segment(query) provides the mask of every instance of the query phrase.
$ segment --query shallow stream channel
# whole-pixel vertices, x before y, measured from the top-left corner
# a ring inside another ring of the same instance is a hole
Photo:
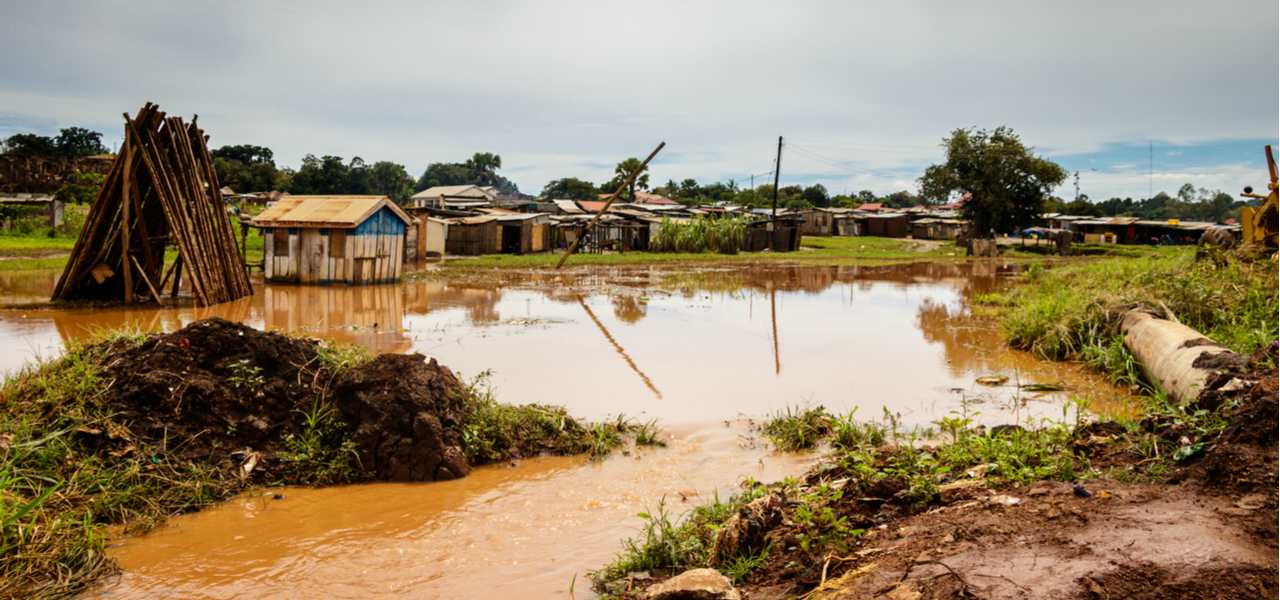
[[[359,344],[378,352],[421,352],[469,378],[488,371],[499,402],[558,404],[579,418],[655,421],[669,445],[665,448],[638,448],[600,460],[551,457],[481,468],[464,479],[445,482],[256,490],[199,513],[176,517],[150,534],[113,540],[110,551],[124,571],[87,595],[96,598],[378,598],[591,598],[588,571],[606,564],[643,525],[638,513],[663,505],[673,516],[736,490],[744,478],[770,481],[801,474],[814,456],[778,453],[754,429],[763,419],[791,407],[817,406],[877,421],[892,413],[903,427],[926,427],[954,411],[989,426],[1038,420],[1074,420],[1079,406],[1107,415],[1129,412],[1134,397],[1075,365],[1041,361],[1006,347],[994,322],[973,314],[970,299],[1008,284],[1018,267],[991,262],[825,267],[781,266],[576,268],[561,272],[426,270],[397,285],[307,287],[257,284],[252,298],[209,308],[54,309],[14,306],[46,300],[57,272],[0,274],[0,344],[0,371],[8,374],[101,330],[126,326],[167,332],[204,317],[219,316],[262,328]],[[1029,392],[1028,384],[1043,384],[1062,391]]]

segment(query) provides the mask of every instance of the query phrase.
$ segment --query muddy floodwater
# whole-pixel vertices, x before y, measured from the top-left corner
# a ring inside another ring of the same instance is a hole
[[[0,309],[0,370],[10,373],[103,329],[128,326],[167,332],[199,318],[217,315],[259,327],[360,344],[380,352],[422,352],[468,377],[488,370],[501,402],[560,404],[579,417],[599,420],[619,414],[657,422],[672,438],[667,449],[642,450],[596,462],[573,458],[545,458],[480,469],[465,479],[443,483],[352,486],[249,494],[212,509],[179,518],[150,535],[116,540],[111,551],[125,572],[90,595],[107,598],[194,597],[566,597],[572,584],[576,598],[590,597],[587,571],[606,562],[641,525],[635,514],[664,500],[675,515],[717,494],[729,494],[744,476],[770,481],[802,472],[810,457],[781,455],[769,450],[752,431],[751,422],[791,406],[819,406],[878,420],[886,409],[908,426],[924,426],[962,407],[983,424],[1074,418],[1073,397],[1086,400],[1090,411],[1126,413],[1133,397],[1074,365],[1044,362],[1006,348],[991,322],[971,315],[970,299],[1006,284],[1016,268],[998,263],[920,264],[868,267],[638,267],[570,270],[566,273],[494,271],[445,278],[430,271],[399,285],[348,287],[257,286],[254,297],[206,309]],[[0,301],[11,305],[44,299],[57,273],[0,274]],[[1042,393],[1020,391],[1018,384],[1060,384],[1066,391]],[[1003,386],[980,386],[975,379],[989,374],[1009,378]]]

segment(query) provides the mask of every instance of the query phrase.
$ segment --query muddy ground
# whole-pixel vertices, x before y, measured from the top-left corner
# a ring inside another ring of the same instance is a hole
[[[1079,483],[1049,481],[995,490],[979,479],[960,478],[940,487],[941,493],[923,507],[900,502],[902,489],[889,477],[870,487],[859,487],[857,476],[827,462],[810,471],[800,490],[840,484],[859,493],[846,494],[835,509],[849,526],[866,531],[846,552],[814,556],[800,549],[796,498],[775,492],[742,508],[719,532],[715,551],[733,555],[769,547],[766,562],[737,584],[737,592],[747,599],[843,599],[884,598],[893,600],[1070,598],[1087,599],[1151,598],[1212,599],[1275,598],[1280,591],[1277,582],[1277,383],[1274,345],[1244,368],[1252,382],[1227,415],[1230,423],[1198,453],[1175,463],[1162,477],[1140,482],[1101,478]],[[1076,429],[1072,441],[1076,453],[1102,472],[1121,472],[1141,461],[1128,451],[1126,437],[1149,431],[1171,439],[1194,439],[1193,433],[1149,416],[1135,433],[1113,423],[1097,423]],[[643,574],[623,596],[645,597],[644,590],[664,573]],[[1201,402],[1215,404],[1225,398],[1209,395]]]

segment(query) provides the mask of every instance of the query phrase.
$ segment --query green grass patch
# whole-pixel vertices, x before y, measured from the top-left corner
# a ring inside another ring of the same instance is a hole
[[[751,263],[768,262],[785,263],[789,262],[818,265],[847,264],[851,262],[963,258],[963,251],[951,245],[905,239],[865,237],[834,237],[803,237],[801,249],[795,252],[742,252],[735,254],[725,254],[702,252],[637,252],[598,254],[574,254],[566,262],[566,266],[599,265]],[[525,268],[553,268],[560,259],[560,251],[521,255],[501,254],[449,259],[442,265],[448,269]]]
[[[1211,260],[1195,260],[1194,248],[1171,248],[1139,258],[1110,258],[1068,263],[1045,269],[1029,269],[1024,284],[1013,288],[1000,299],[984,298],[985,302],[1009,307],[1002,317],[1002,328],[1012,346],[1032,352],[1045,359],[1082,359],[1121,378],[1133,370],[1119,354],[1118,338],[1120,317],[1130,308],[1141,307],[1173,314],[1183,323],[1237,352],[1250,353],[1276,339],[1277,287],[1276,262],[1268,260],[1229,260],[1223,265]]]
[[[469,381],[463,426],[464,449],[468,459],[474,466],[540,455],[564,455],[587,454],[593,458],[603,458],[624,445],[628,437],[633,437],[638,445],[653,445],[661,433],[653,422],[636,425],[621,415],[612,420],[596,423],[585,423],[572,417],[562,407],[538,404],[512,405],[499,403],[490,382],[490,373],[484,372]]]

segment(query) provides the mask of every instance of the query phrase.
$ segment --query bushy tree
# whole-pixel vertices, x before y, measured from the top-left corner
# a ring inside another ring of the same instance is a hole
[[[1034,155],[1010,128],[999,127],[992,131],[973,129],[957,129],[943,141],[948,153],[944,164],[929,166],[920,180],[922,191],[926,197],[945,198],[957,193],[970,193],[971,197],[964,207],[965,216],[974,223],[974,231],[980,235],[1011,231],[1033,224],[1039,217],[1050,191],[1065,180],[1066,172],[1054,162]]]
[[[29,133],[19,133],[9,137],[4,141],[3,150],[5,154],[21,156],[42,156],[51,157],[57,155],[57,147],[53,138]]]
[[[29,133],[14,134],[0,143],[0,153],[24,156],[35,156],[55,158],[77,158],[110,152],[101,142],[102,133],[80,127],[68,127],[60,130],[58,136],[52,137]]]
[[[577,178],[568,177],[550,181],[542,190],[541,197],[549,199],[593,200],[598,192],[594,184]]]
[[[831,201],[828,192],[822,184],[814,184],[803,189],[801,194],[805,201],[812,206],[821,207],[830,207]]]
[[[108,149],[101,142],[102,134],[82,127],[69,127],[61,129],[59,134],[54,141],[58,154],[64,157],[75,158],[107,153]]]
[[[214,161],[214,167],[221,185],[230,187],[237,192],[257,192],[287,189],[289,181],[288,174],[278,169],[273,158],[273,152],[267,147],[243,144],[223,146],[211,151]]]
[[[408,173],[404,166],[388,161],[377,161],[368,170],[368,186],[370,193],[385,195],[400,203],[405,201],[413,194],[414,180]]]
[[[475,185],[496,187],[500,193],[513,195],[519,193],[518,187],[511,181],[497,174],[502,165],[502,160],[499,155],[486,152],[478,152],[462,163],[430,163],[414,185],[415,191],[421,191],[431,187],[455,185]]]

